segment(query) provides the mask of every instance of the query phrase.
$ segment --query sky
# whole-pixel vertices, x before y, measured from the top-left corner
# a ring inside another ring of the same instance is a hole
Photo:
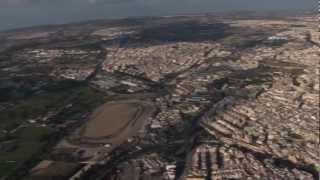
[[[87,20],[111,18],[118,18],[142,16],[157,16],[174,15],[192,13],[220,12],[236,10],[253,10],[257,11],[274,10],[316,9],[317,5],[317,0],[0,0],[0,31],[3,30],[40,25],[55,24],[84,21]]]

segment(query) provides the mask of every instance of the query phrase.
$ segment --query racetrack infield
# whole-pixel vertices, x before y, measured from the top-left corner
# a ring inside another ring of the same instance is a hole
[[[150,115],[154,108],[149,104],[144,102],[138,101],[115,101],[106,103],[95,110],[90,117],[90,118],[83,126],[79,128],[69,140],[73,144],[77,144],[83,146],[94,146],[109,143],[113,145],[118,145],[122,143],[129,138],[136,134],[144,125],[146,118]]]
[[[140,107],[133,104],[125,104],[116,103],[112,104],[106,104],[101,107],[94,113],[92,118],[91,120],[85,127],[83,136],[87,138],[92,138],[111,137],[115,135],[120,131],[126,128],[129,124],[131,120],[134,120],[135,115],[140,112],[138,112]]]

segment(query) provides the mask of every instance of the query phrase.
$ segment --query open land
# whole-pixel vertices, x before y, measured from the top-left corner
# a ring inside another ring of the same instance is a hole
[[[98,109],[97,112],[94,112],[91,122],[87,125],[84,128],[83,136],[89,138],[98,138],[102,137],[110,138],[120,132],[128,126],[130,121],[135,120],[135,117],[138,112],[138,107],[135,106],[135,104],[120,104],[116,103],[118,104],[106,104]]]

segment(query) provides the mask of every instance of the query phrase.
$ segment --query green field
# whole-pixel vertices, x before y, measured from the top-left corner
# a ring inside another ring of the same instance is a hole
[[[56,112],[68,104],[73,104],[73,107],[70,112],[64,112],[65,116],[69,116],[75,113],[90,109],[102,101],[101,94],[94,90],[89,87],[80,86],[76,87],[65,88],[60,90],[53,89],[49,91],[42,94],[32,96],[28,98],[15,102],[16,104],[13,108],[0,113],[0,130],[4,129],[11,130],[15,128],[19,125],[26,120],[45,116],[49,112]]]
[[[50,136],[51,131],[49,129],[41,127],[25,127],[27,128],[22,128],[12,135],[16,143],[16,148],[11,151],[5,151],[7,152],[0,151],[0,178],[8,175],[14,172],[15,169],[19,167],[22,163],[29,159],[33,156],[37,154],[46,144],[46,137]]]
[[[103,95],[99,92],[87,86],[81,85],[77,85],[75,86],[66,86],[68,87],[58,86],[47,88],[43,93],[36,94],[26,98],[15,101],[15,105],[13,108],[0,112],[0,143],[5,142],[14,142],[14,148],[9,150],[0,150],[0,179],[5,176],[15,174],[15,170],[22,167],[20,166],[25,162],[36,161],[41,157],[43,148],[45,148],[49,140],[48,136],[52,133],[49,128],[41,127],[37,127],[28,123],[27,120],[46,116],[50,112],[59,112],[48,122],[51,124],[56,124],[63,123],[69,119],[80,119],[81,114],[89,111],[104,101]],[[24,126],[10,133],[5,133],[3,130],[11,131],[22,125]],[[71,103],[73,105],[68,108],[64,108]],[[27,166],[31,166],[29,162]],[[37,154],[39,156],[33,156]]]
[[[44,180],[61,179],[65,179],[73,175],[81,166],[81,165],[77,163],[65,162],[53,162],[53,163],[49,165],[49,167],[41,169],[32,173],[29,177],[25,178],[25,180]]]

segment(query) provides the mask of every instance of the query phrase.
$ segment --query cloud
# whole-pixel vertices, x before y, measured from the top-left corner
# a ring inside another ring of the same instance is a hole
[[[190,6],[194,9],[198,7],[210,9],[217,8],[215,9],[232,7],[234,9],[243,8],[258,9],[256,8],[262,9],[266,7],[270,7],[269,9],[280,7],[289,9],[293,7],[303,7],[310,6],[314,2],[307,0],[304,1],[300,0],[271,0],[267,1],[245,0],[0,0],[0,7],[34,6],[49,5],[59,5],[57,6],[68,5],[72,6],[81,5],[97,5],[130,4],[134,4],[144,6],[150,6],[168,8],[168,9],[173,8],[172,5],[178,8],[182,8],[186,6]]]
[[[42,1],[42,0],[0,0],[0,6],[4,7],[8,6],[9,7],[19,6],[32,5],[42,3]],[[43,1],[47,1],[48,0],[44,0]]]
[[[124,3],[133,2],[137,0],[87,0],[89,3],[93,4],[97,4],[101,3],[104,4],[113,3],[111,4]]]
[[[0,0],[0,7],[9,7],[24,6],[28,6],[33,5],[31,6],[57,4],[59,5],[64,4],[116,4],[125,3],[134,2],[137,0]]]

